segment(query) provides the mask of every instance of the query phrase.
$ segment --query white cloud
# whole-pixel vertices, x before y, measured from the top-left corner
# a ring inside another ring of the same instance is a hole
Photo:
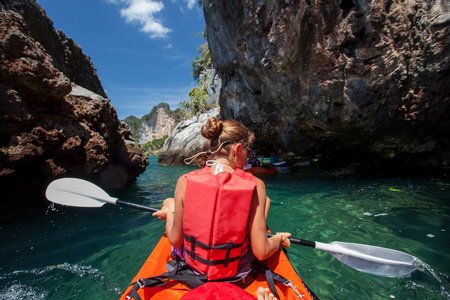
[[[110,3],[114,3],[118,4],[120,2],[124,7],[120,10],[121,16],[125,18],[126,22],[131,23],[138,23],[140,27],[140,30],[148,34],[149,34],[150,38],[166,38],[168,33],[172,31],[171,29],[164,26],[160,20],[155,17],[156,14],[160,12],[164,9],[164,5],[161,1],[147,0],[106,0]]]
[[[192,9],[197,2],[197,0],[185,0],[187,3],[188,8],[191,9]]]
[[[173,30],[163,25],[162,21],[155,16],[165,8],[163,2],[155,0],[103,0],[109,3],[123,6],[120,11],[121,16],[125,18],[126,22],[139,24],[141,31],[149,34],[150,38],[167,38],[168,33],[169,33]],[[194,8],[198,1],[199,0],[182,0],[191,11]],[[179,0],[170,0],[175,3]],[[180,5],[180,10],[184,12],[182,7]]]

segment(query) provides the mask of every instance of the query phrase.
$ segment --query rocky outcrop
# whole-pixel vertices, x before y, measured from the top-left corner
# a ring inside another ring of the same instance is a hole
[[[53,29],[53,23],[48,17],[43,9],[33,0],[1,0],[1,10],[17,12],[23,19],[23,24],[28,36],[36,42],[39,42],[51,59],[55,68],[66,75],[70,81],[89,90],[103,97],[107,97],[100,80],[97,75],[96,70],[90,58],[82,52],[81,48],[77,43],[67,36],[60,30]]]
[[[31,35],[31,26],[36,34],[55,36],[48,32],[54,29],[46,22],[40,23],[37,17],[31,24],[27,23],[28,16],[36,16],[43,13],[34,1],[2,1],[0,5],[0,166],[1,219],[6,215],[29,213],[38,207],[49,206],[44,197],[45,187],[55,178],[68,176],[85,178],[96,182],[109,189],[121,188],[133,182],[144,170],[149,161],[143,153],[143,149],[130,140],[130,133],[118,119],[115,109],[110,105],[109,100],[74,83],[61,70],[55,59],[57,52],[49,50]],[[89,69],[89,65],[79,68],[85,70]],[[33,11],[30,7],[35,7],[38,11]],[[20,13],[28,15],[25,19]],[[66,57],[66,64],[70,64]],[[24,3],[24,7],[18,5]]]
[[[173,133],[165,142],[160,155],[158,158],[158,163],[165,165],[176,165],[183,164],[184,159],[191,156],[196,153],[201,152],[206,139],[201,134],[201,127],[206,124],[207,120],[211,117],[219,117],[220,112],[219,108],[209,110],[208,112],[202,114],[198,114],[192,118],[181,122],[177,125]]]
[[[174,130],[176,125],[176,118],[170,109],[169,105],[165,103],[161,103],[153,108],[151,113],[141,118],[141,122],[140,127],[138,131],[138,140],[140,144],[143,144],[154,139],[162,139],[165,135],[170,136]]]
[[[255,131],[258,145],[274,145],[284,151],[306,156],[320,153],[341,158],[351,157],[368,158],[377,162],[432,166],[448,165],[450,161],[450,108],[450,3],[442,0],[361,0],[330,1],[326,0],[246,1],[240,0],[220,1],[204,0],[203,5],[209,46],[213,63],[223,81],[220,102],[222,118],[237,119]]]

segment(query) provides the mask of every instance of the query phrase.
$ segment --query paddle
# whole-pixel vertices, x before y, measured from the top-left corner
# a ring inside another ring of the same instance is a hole
[[[110,196],[102,189],[94,184],[82,179],[72,178],[63,178],[55,180],[48,185],[46,192],[46,196],[49,201],[59,204],[76,207],[100,207],[107,203],[126,206],[152,212],[159,211],[157,209],[133,203],[122,201],[116,198]]]
[[[290,238],[291,243],[311,247],[320,250],[329,252],[334,257],[341,262],[357,270],[371,274],[386,277],[398,277],[406,275],[414,271],[421,265],[421,261],[417,258],[406,253],[391,249],[368,245],[361,244],[340,242],[336,241],[329,244],[305,240],[294,238]],[[268,237],[274,234],[268,233]]]
[[[335,242],[328,244],[304,240],[295,238],[290,238],[291,243],[310,247],[328,252],[341,262],[355,269],[367,273],[387,277],[398,277],[406,275],[417,269],[421,262],[418,258],[403,252],[385,248],[360,244],[339,242]],[[67,206],[84,207],[100,207],[107,203],[126,206],[152,212],[158,211],[158,209],[119,200],[109,196],[106,192],[96,185],[82,179],[70,178],[63,178],[56,180],[49,184],[46,191],[46,196],[49,201]],[[274,235],[269,233],[269,237]]]

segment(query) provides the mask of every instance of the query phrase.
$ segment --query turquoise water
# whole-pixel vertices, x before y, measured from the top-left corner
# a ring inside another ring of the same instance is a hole
[[[356,176],[306,169],[298,169],[289,173],[263,177],[272,203],[268,224],[272,231],[291,231],[294,237],[327,243],[338,241],[373,245],[403,251],[420,258],[426,265],[404,278],[387,278],[361,273],[336,260],[329,253],[302,246],[294,245],[288,250],[291,260],[298,273],[320,299],[449,299],[450,250],[450,179],[385,177],[375,176]],[[0,299],[117,299],[138,270],[164,232],[164,223],[152,217],[149,213],[125,207],[106,205],[101,208],[76,208],[57,206],[49,208],[46,214],[17,222],[0,225],[0,240],[2,244],[0,255]],[[164,199],[173,195],[173,190],[178,176],[196,167],[164,167],[156,164],[156,157],[151,157],[149,167],[132,188],[110,195],[130,202],[159,207]]]

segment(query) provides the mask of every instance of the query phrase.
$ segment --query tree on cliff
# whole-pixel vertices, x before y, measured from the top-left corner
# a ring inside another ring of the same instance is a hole
[[[137,136],[137,134],[141,125],[141,119],[140,119],[133,115],[131,115],[124,119],[123,122],[127,124],[129,126],[130,132],[131,132],[133,136]]]
[[[198,53],[199,53],[191,64],[193,68],[192,74],[194,79],[198,82],[198,86],[193,88],[189,93],[189,101],[182,101],[178,104],[187,112],[188,117],[200,112],[205,109],[208,109],[208,105],[207,101],[209,96],[207,92],[207,87],[211,84],[211,80],[210,76],[208,76],[206,71],[212,69],[212,63],[209,49],[207,41],[198,47]],[[206,39],[206,30],[204,30],[201,35],[202,38]]]
[[[168,114],[175,119],[176,123],[180,122],[184,117],[182,112],[178,107],[176,110],[172,111],[170,108],[169,104],[162,102],[155,106],[154,106],[149,114],[143,116],[140,120],[141,122],[146,121],[148,121],[152,119],[156,119],[158,112],[158,108],[163,108],[167,114]]]
[[[209,49],[207,41],[205,41],[205,43],[199,46],[197,50],[199,54],[195,57],[194,61],[192,61],[191,65],[193,69],[192,74],[194,79],[198,82],[199,80],[200,75],[204,70],[213,68],[212,67],[212,63]],[[202,32],[202,37],[206,39],[206,31]]]
[[[168,137],[168,135],[166,135],[162,138],[158,139],[154,139],[143,144],[142,147],[147,151],[156,151],[161,149],[162,148],[165,141]]]

